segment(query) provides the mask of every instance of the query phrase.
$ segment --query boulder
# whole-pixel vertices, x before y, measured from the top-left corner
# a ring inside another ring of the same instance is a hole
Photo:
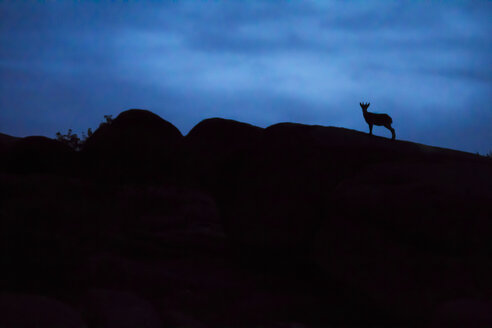
[[[179,148],[182,141],[182,136],[179,130],[171,124],[150,111],[137,109],[131,109],[121,113],[110,123],[102,124],[86,142],[82,150],[84,157],[84,162],[90,173],[100,178],[111,180],[135,182],[143,182],[176,181],[180,168]]]
[[[438,305],[433,316],[430,327],[492,327],[492,301],[489,299],[488,301],[477,299],[458,299],[450,301]]]
[[[268,127],[232,178],[234,188],[229,188],[227,206],[221,206],[227,230],[233,241],[267,249],[283,249],[296,250],[310,246],[314,233],[321,222],[330,218],[339,199],[329,195],[344,192],[337,186],[373,166],[385,163],[399,172],[387,174],[387,179],[410,181],[418,178],[422,185],[409,184],[395,190],[384,189],[394,207],[386,203],[367,212],[385,215],[391,220],[393,213],[406,210],[409,218],[419,213],[419,206],[426,206],[430,216],[440,215],[439,208],[430,205],[434,200],[443,206],[446,201],[452,205],[450,214],[459,206],[462,215],[475,217],[467,226],[471,232],[470,237],[485,224],[488,211],[487,203],[488,199],[482,191],[490,186],[490,161],[481,160],[472,154],[387,139],[341,128],[282,123]],[[357,216],[365,216],[365,213],[354,199],[348,199],[343,204]],[[373,177],[377,188],[381,187],[377,176],[385,172],[367,171],[367,177]],[[413,188],[409,192],[418,195],[420,189],[431,188],[413,200],[404,193]],[[427,197],[434,187],[427,187],[428,183],[436,185],[435,196],[441,200]],[[470,179],[454,174],[456,170],[471,175]],[[486,239],[480,237],[481,246],[485,247]],[[419,199],[425,201],[427,205],[419,205]],[[476,193],[468,193],[467,189],[475,189]],[[401,163],[409,163],[410,166],[397,166]],[[458,225],[454,231],[459,231],[463,226]],[[467,242],[478,243],[469,237]],[[458,193],[452,196],[448,193],[454,191]],[[415,167],[410,163],[422,163]],[[407,221],[411,227],[415,221]],[[414,170],[414,176],[407,175]],[[434,178],[433,183],[427,178]],[[449,241],[454,238],[449,234]],[[441,227],[435,223],[434,228]],[[372,189],[372,184],[366,188]],[[423,225],[426,219],[421,219]]]
[[[148,301],[130,292],[99,289],[88,290],[84,306],[84,312],[88,322],[91,326],[100,327],[116,327],[120,328],[127,327],[140,327],[144,328],[161,327],[163,326],[159,315],[152,304]]]
[[[43,296],[26,294],[0,293],[0,327],[30,327],[34,328],[51,327],[73,327],[81,328],[87,326],[82,320],[80,314],[69,306],[57,300]]]
[[[56,140],[41,136],[29,136],[15,141],[9,148],[7,155],[7,167],[10,172],[21,173],[74,173],[75,153],[70,147]]]
[[[492,284],[489,278],[492,274],[492,265],[487,258],[491,251],[490,236],[492,229],[490,218],[490,205],[492,201],[492,169],[487,163],[459,161],[450,161],[437,164],[427,162],[407,163],[388,163],[371,166],[339,184],[327,199],[326,203],[332,214],[324,219],[315,241],[314,258],[327,275],[369,297],[372,303],[398,316],[403,322],[428,319],[436,305],[445,300],[466,297],[491,296]]]
[[[329,199],[334,211],[346,218],[363,220],[384,226],[400,234],[399,239],[409,242],[420,242],[437,250],[451,254],[471,254],[490,253],[492,249],[489,236],[492,232],[492,224],[490,220],[492,196],[492,163],[465,161],[449,161],[440,163],[426,162],[384,163],[371,166],[339,184]]]
[[[11,136],[6,134],[0,133],[0,154],[3,154],[10,149],[13,145],[19,138]]]
[[[235,188],[232,178],[238,169],[243,163],[245,158],[251,154],[254,147],[260,140],[262,135],[263,129],[252,125],[232,120],[217,118],[203,120],[198,124],[188,133],[184,139],[184,152],[186,160],[186,168],[190,183],[199,187],[209,192],[222,201],[229,193],[231,188]]]
[[[297,124],[279,124],[265,129],[261,140],[254,148],[234,177],[236,188],[229,190],[230,201],[224,210],[226,230],[233,241],[248,247],[256,247],[264,249],[298,251],[307,246],[322,215],[322,196],[337,182],[336,172],[330,171],[330,158],[313,140],[310,133],[314,127]]]
[[[1,157],[0,164],[0,171],[5,171],[8,167],[8,153],[11,148],[19,138],[8,135],[1,133],[0,134],[0,159]]]
[[[111,222],[105,222],[110,215],[118,215],[108,189],[65,176],[40,174],[38,175],[0,174],[0,197],[2,201],[0,208],[0,238],[3,242],[0,247],[0,253],[3,268],[0,272],[0,288],[53,288],[67,283],[71,284],[71,275],[74,266],[90,249],[103,247],[108,241],[106,232],[109,226],[113,227],[118,217]]]

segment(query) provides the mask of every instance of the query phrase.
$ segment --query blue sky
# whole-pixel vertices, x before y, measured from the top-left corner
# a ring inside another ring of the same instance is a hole
[[[176,125],[184,135],[203,118],[216,117],[235,119],[264,127],[286,121],[342,127],[367,131],[358,102],[371,102],[370,111],[387,113],[392,116],[398,139],[481,153],[492,152],[492,1],[188,1],[112,3],[55,1],[37,2],[0,1],[0,132],[17,136],[42,135],[53,137],[56,132],[71,128],[77,132],[96,127],[106,114],[115,115],[128,108],[147,108]],[[390,136],[389,131],[377,126],[374,134]]]

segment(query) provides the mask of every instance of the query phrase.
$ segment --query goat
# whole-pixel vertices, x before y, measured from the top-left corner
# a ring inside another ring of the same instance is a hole
[[[363,115],[366,122],[369,126],[369,134],[372,135],[372,131],[373,125],[382,126],[386,127],[387,129],[391,131],[392,135],[392,140],[396,139],[395,138],[395,132],[394,127],[393,129],[391,125],[392,123],[392,119],[389,115],[385,114],[375,113],[368,112],[367,109],[370,105],[370,103],[360,103],[360,105],[363,111]]]

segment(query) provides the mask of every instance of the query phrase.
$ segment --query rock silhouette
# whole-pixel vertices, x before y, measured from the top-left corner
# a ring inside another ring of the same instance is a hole
[[[174,178],[178,173],[179,166],[178,147],[182,140],[182,136],[178,129],[171,124],[150,111],[138,109],[132,109],[123,112],[114,119],[111,124],[106,124],[97,129],[87,140],[82,151],[87,167],[91,174],[97,174],[102,178],[116,180],[149,182],[156,179],[160,181]]]
[[[0,169],[3,170],[7,170],[9,166],[9,152],[13,145],[19,138],[14,137],[4,134],[0,133]]]
[[[55,140],[42,136],[30,136],[28,137],[11,140],[5,155],[7,170],[12,172],[25,173],[62,172],[71,170],[75,160],[76,155],[72,149],[66,145]]]
[[[96,327],[116,325],[209,327],[214,326],[269,326],[278,327],[444,325],[457,320],[462,326],[490,325],[489,311],[492,294],[491,234],[492,160],[478,155],[373,136],[341,128],[282,123],[265,128],[218,118],[203,120],[184,137],[173,125],[147,110],[128,110],[94,132],[79,153],[56,141],[40,137],[13,139],[0,134],[0,149],[6,157],[0,172],[0,230],[2,266],[0,273],[0,325],[25,326],[59,325]],[[41,307],[47,315],[32,316]]]
[[[1,133],[0,134],[0,151],[2,151],[3,152],[8,150],[18,138]]]
[[[231,192],[226,189],[235,188],[233,179],[236,171],[243,161],[244,157],[248,156],[252,149],[260,140],[262,135],[263,129],[252,125],[235,121],[218,118],[213,118],[204,120],[199,123],[185,136],[183,150],[185,161],[184,165],[187,169],[186,175],[191,181],[206,190],[210,191],[216,196],[220,198],[225,197]]]
[[[0,326],[5,327],[66,327],[81,328],[86,326],[82,320],[80,314],[69,306],[60,302],[55,299],[35,295],[2,293],[0,296]]]

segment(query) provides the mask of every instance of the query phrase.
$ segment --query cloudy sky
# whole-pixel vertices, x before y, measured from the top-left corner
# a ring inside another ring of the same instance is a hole
[[[51,1],[41,2],[0,1],[0,132],[17,136],[42,135],[53,137],[56,132],[72,128],[77,132],[96,127],[106,114],[115,115],[128,108],[147,108],[176,125],[184,135],[202,119],[213,117],[231,118],[264,127],[286,121],[342,127],[367,131],[359,105],[360,101],[371,102],[370,111],[389,113],[393,118],[397,138],[473,152],[487,153],[492,150],[492,1],[203,1],[136,2],[114,3]],[[377,126],[374,133],[390,137],[389,131]]]

